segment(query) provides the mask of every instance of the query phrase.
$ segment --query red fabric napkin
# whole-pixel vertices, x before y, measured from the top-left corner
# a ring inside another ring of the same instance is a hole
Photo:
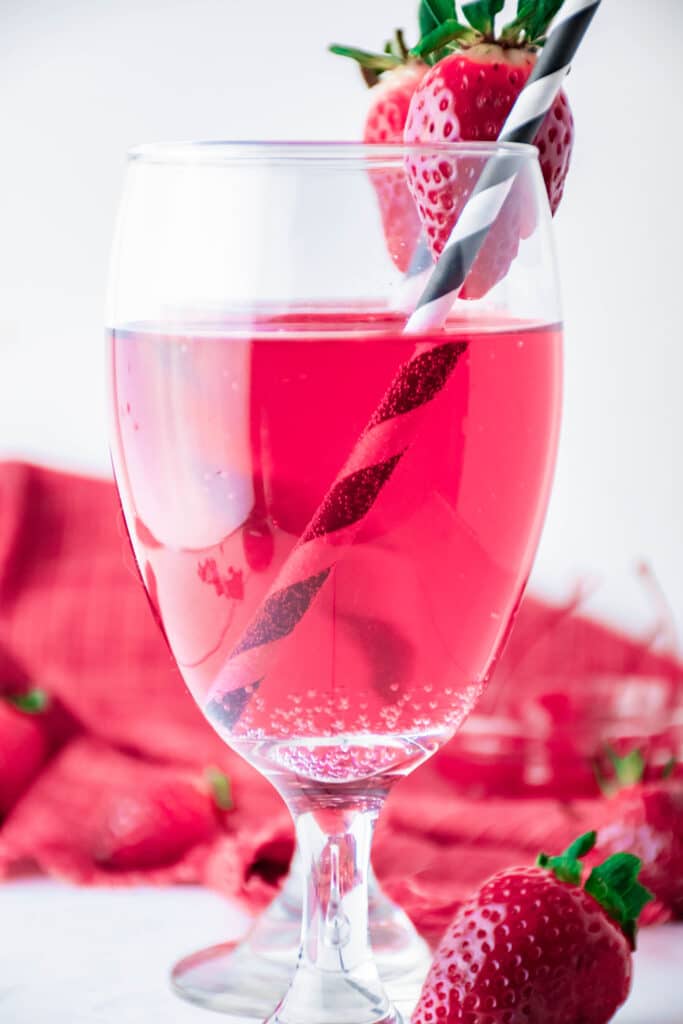
[[[278,796],[267,781],[226,748],[201,715],[188,693],[151,613],[130,550],[113,484],[17,464],[0,466],[0,692],[15,693],[29,685],[38,685],[49,693],[56,706],[41,722],[54,753],[0,827],[0,874],[33,867],[77,882],[119,884],[208,880],[228,894],[261,905],[273,895],[272,869],[263,880],[250,869],[263,860],[261,849],[284,834],[288,840],[278,848],[282,873],[292,849],[289,819]],[[202,774],[208,766],[220,766],[230,777],[235,810],[216,820],[216,832],[172,863],[140,870],[113,870],[94,862],[90,826],[97,828],[85,812],[94,806],[116,809],[117,801],[134,789],[157,783],[160,773],[169,781],[191,780],[210,797]],[[54,737],[55,719],[61,724]]]
[[[222,744],[189,697],[148,605],[125,534],[113,484],[19,464],[0,464],[0,694],[11,695],[37,684],[51,695],[51,710],[31,720],[44,739],[34,760],[31,782],[0,823],[0,876],[35,869],[76,882],[116,884],[203,882],[257,910],[272,897],[293,851],[290,819],[271,785]],[[585,745],[566,740],[589,720],[585,687],[576,686],[569,667],[580,646],[582,679],[600,673],[664,679],[665,701],[680,700],[680,665],[622,637],[528,598],[476,726],[394,790],[380,824],[374,852],[375,867],[389,895],[401,902],[422,930],[433,937],[445,926],[457,902],[489,874],[514,862],[529,862],[541,847],[557,849],[594,822],[599,810],[593,780],[553,788],[557,764],[585,762]],[[232,810],[217,810],[204,772],[214,765],[231,780]],[[7,724],[0,715],[0,772],[11,772],[20,758],[9,752]],[[134,837],[128,848],[112,859],[107,837],[124,823]],[[538,749],[546,750],[557,728],[565,739],[546,757],[543,783],[538,787]],[[2,701],[10,727],[21,718]],[[190,795],[177,826],[179,794]]]

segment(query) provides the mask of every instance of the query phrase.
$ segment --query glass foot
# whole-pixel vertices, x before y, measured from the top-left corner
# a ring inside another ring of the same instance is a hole
[[[296,965],[301,925],[301,876],[296,859],[281,893],[260,916],[242,941],[220,944],[190,955],[176,964],[171,973],[171,983],[176,993],[190,1002],[226,1015],[233,1024],[253,1024],[267,1019],[288,989]],[[376,880],[370,876],[370,938],[380,976],[388,996],[405,1019],[409,1018],[416,1004],[431,958],[428,946],[418,934],[407,916],[382,893]]]

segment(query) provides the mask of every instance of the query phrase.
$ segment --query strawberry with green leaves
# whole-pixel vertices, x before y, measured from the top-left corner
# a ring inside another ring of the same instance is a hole
[[[539,855],[536,867],[513,868],[500,872],[482,885],[459,909],[438,948],[411,1022],[420,1024],[606,1024],[629,994],[632,970],[631,953],[635,943],[636,922],[642,909],[651,896],[638,880],[639,860],[630,854],[618,853],[593,869],[582,886],[583,867],[581,860],[595,845],[595,832],[582,835],[560,856]]]
[[[222,814],[233,808],[229,778],[214,768],[207,770],[203,781],[175,778],[159,779],[132,786],[126,786],[113,790],[97,805],[88,824],[88,852],[96,864],[110,871],[131,871],[167,866],[178,861],[195,846],[213,841],[218,833]]]
[[[652,892],[662,909],[677,918],[683,918],[683,779],[675,776],[673,761],[668,765],[658,779],[645,780],[647,766],[640,752],[635,750],[622,757],[610,754],[614,772],[613,780],[600,779],[601,785],[609,799],[605,801],[603,822],[599,827],[596,851],[603,855],[618,849],[628,850],[642,860],[641,879]]]
[[[429,143],[457,139],[487,142],[496,140],[513,105],[532,71],[550,23],[561,8],[563,0],[518,0],[517,16],[497,31],[497,18],[503,7],[503,0],[482,0],[462,5],[463,19],[457,20],[454,0],[422,0],[419,17],[422,37],[410,53],[432,65],[412,97],[405,130],[405,141]],[[552,213],[556,211],[561,200],[570,160],[574,133],[573,119],[565,93],[560,91],[533,141],[539,151],[541,165]]]
[[[363,141],[370,144],[401,144],[404,140],[404,130],[412,95],[429,68],[428,64],[416,57],[411,56],[406,46],[402,30],[396,30],[392,39],[386,43],[384,53],[374,53],[356,48],[332,44],[330,52],[356,60],[366,85],[371,89],[370,100],[366,116],[363,134]]]
[[[393,40],[387,43],[384,53],[378,54],[351,47],[336,45],[329,47],[333,53],[351,58],[359,64],[363,77],[371,92],[363,133],[363,141],[369,144],[403,144],[404,129],[412,95],[428,70],[427,64],[409,55],[402,34],[398,29]],[[420,218],[407,186],[404,173],[399,170],[373,169],[371,175],[377,195],[388,251],[395,265],[403,272],[408,270],[421,230]]]
[[[504,0],[483,0],[460,4],[460,14],[454,0],[420,0],[419,11],[420,39],[407,53],[400,33],[401,47],[387,44],[384,55],[335,46],[332,51],[356,59],[361,66],[367,82],[380,82],[366,119],[365,141],[399,141],[399,125],[403,125],[404,142],[425,144],[461,141],[496,141],[506,118],[531,73],[548,28],[564,0],[519,0],[515,17],[504,25],[499,25]],[[433,257],[438,257],[477,179],[482,160],[442,160],[425,157],[407,161],[408,184]],[[533,198],[521,195],[521,188],[514,189],[474,264],[461,295],[465,298],[480,298],[505,276],[523,239],[534,231],[536,220]],[[534,138],[552,212],[559,206],[570,161],[574,132],[573,119],[565,94],[561,91]],[[381,202],[385,232],[397,250],[396,241],[411,212],[404,194],[399,206]]]
[[[48,738],[41,718],[47,706],[47,696],[42,690],[33,689],[22,693],[0,698],[0,818],[8,813],[39,773],[49,754]]]
[[[517,16],[498,31],[497,18],[503,6],[502,0],[486,0],[462,5],[462,19],[457,18],[454,0],[423,0],[420,6],[421,39],[411,53],[432,64],[413,95],[405,127],[405,142],[426,143],[457,140],[495,142],[513,105],[531,73],[550,22],[561,7],[562,0],[518,0]],[[462,160],[450,166],[454,172],[446,186],[434,188],[441,171],[430,160],[411,160],[408,169],[410,189],[416,202],[432,254],[438,257],[477,180],[482,162]],[[520,181],[516,183],[474,263],[460,296],[478,299],[505,277],[522,241],[534,231],[536,220],[533,197],[524,195]],[[559,207],[569,166],[574,134],[573,119],[565,94],[560,91],[534,138],[552,213]]]

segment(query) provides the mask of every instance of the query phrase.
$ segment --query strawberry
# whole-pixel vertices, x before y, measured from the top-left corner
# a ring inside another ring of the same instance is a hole
[[[355,60],[359,66],[364,80],[371,91],[363,134],[363,141],[370,144],[403,144],[404,129],[412,95],[428,70],[427,64],[409,54],[401,30],[396,30],[393,39],[386,43],[384,53],[377,53],[333,43],[329,48],[330,52]]]
[[[0,816],[7,814],[38,774],[49,753],[47,737],[38,716],[45,706],[43,691],[33,690],[25,694],[0,700]]]
[[[157,780],[144,787],[128,787],[111,792],[97,805],[89,824],[89,846],[93,860],[101,866],[114,871],[124,871],[165,866],[176,862],[194,846],[211,841],[217,834],[219,826],[217,810],[228,810],[231,806],[229,787],[224,776],[212,770],[209,780],[210,788],[191,779]]]
[[[363,132],[363,142],[371,144],[403,144],[404,128],[412,95],[428,70],[428,66],[423,62],[410,58],[399,29],[384,54],[376,54],[354,48],[336,45],[330,47],[331,52],[357,60],[367,85],[372,89]],[[408,270],[421,230],[421,221],[407,186],[403,170],[373,169],[370,173],[377,195],[388,252],[397,268],[403,272]]]
[[[518,0],[516,17],[497,34],[494,20],[503,7],[501,0],[481,0],[461,5],[467,24],[457,19],[454,0],[422,0],[419,9],[420,38],[416,46],[408,52],[400,30],[382,54],[334,45],[331,52],[356,59],[373,91],[364,131],[365,142],[441,143],[455,141],[495,141],[515,100],[530,75],[549,24],[564,0]],[[431,253],[437,258],[481,171],[481,159],[423,157],[407,161],[408,184],[414,203],[409,200],[401,172],[373,172],[389,251],[400,270],[407,270],[417,250],[418,223],[424,227]],[[473,266],[461,294],[465,298],[478,299],[505,276],[518,251],[519,241],[533,233],[536,221],[533,197],[522,195],[522,186],[517,183]],[[553,215],[562,197],[573,141],[573,118],[564,92],[559,94],[534,139],[540,154],[542,171]]]
[[[623,757],[612,756],[616,777],[617,788],[612,798],[606,801],[604,819],[598,830],[597,850],[604,855],[618,849],[627,850],[642,860],[641,880],[652,892],[659,904],[678,918],[683,918],[683,779],[670,777],[667,771],[658,781],[642,782],[646,768],[643,758],[637,750]]]
[[[414,93],[406,123],[405,140],[428,143],[459,139],[469,141],[493,141],[498,138],[506,118],[533,69],[538,51],[549,23],[562,5],[562,0],[540,0],[534,5],[525,0],[518,0],[518,17],[496,36],[493,17],[484,23],[470,11],[474,4],[463,8],[473,27],[453,26],[423,38],[412,51],[435,62]],[[574,125],[566,94],[560,91],[533,140],[539,151],[541,167],[552,212],[556,212],[562,197],[573,145]]]
[[[412,96],[428,69],[425,64],[413,62],[400,66],[387,72],[370,94],[370,103],[367,114],[363,134],[363,141],[370,144],[381,143],[402,144],[405,125]]]
[[[457,140],[490,141],[497,139],[509,112],[532,71],[545,32],[563,0],[518,0],[517,17],[496,35],[495,16],[503,5],[497,0],[484,0],[462,6],[470,26],[458,22],[453,2],[442,1],[420,5],[421,39],[411,53],[434,64],[413,93],[404,133],[406,142],[432,143]],[[435,188],[444,172],[435,160],[409,161],[409,184],[418,207],[433,255],[439,256],[481,170],[481,160],[460,160],[455,164],[443,163],[453,181]],[[532,233],[536,224],[532,197],[523,197],[519,183],[514,188],[472,268],[461,294],[465,298],[479,298],[506,275],[518,251],[519,241]],[[559,206],[569,165],[573,140],[573,118],[565,95],[561,91],[534,138],[553,215]]]
[[[559,857],[540,856],[535,867],[510,868],[495,875],[461,906],[439,946],[412,1020],[414,1024],[523,1024],[605,1024],[628,996],[631,980],[631,957],[638,915],[651,896],[637,880],[639,860],[628,854],[617,854],[592,870],[583,888],[581,858],[593,847],[596,833],[582,835]]]

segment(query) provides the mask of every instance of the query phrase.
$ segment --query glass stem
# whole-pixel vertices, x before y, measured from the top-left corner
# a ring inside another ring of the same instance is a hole
[[[290,988],[271,1018],[271,1024],[372,1024],[399,1021],[383,989],[369,943],[368,914],[368,878],[371,841],[382,800],[366,800],[361,805],[298,807],[294,810],[298,845],[305,877],[301,943],[296,970]]]

